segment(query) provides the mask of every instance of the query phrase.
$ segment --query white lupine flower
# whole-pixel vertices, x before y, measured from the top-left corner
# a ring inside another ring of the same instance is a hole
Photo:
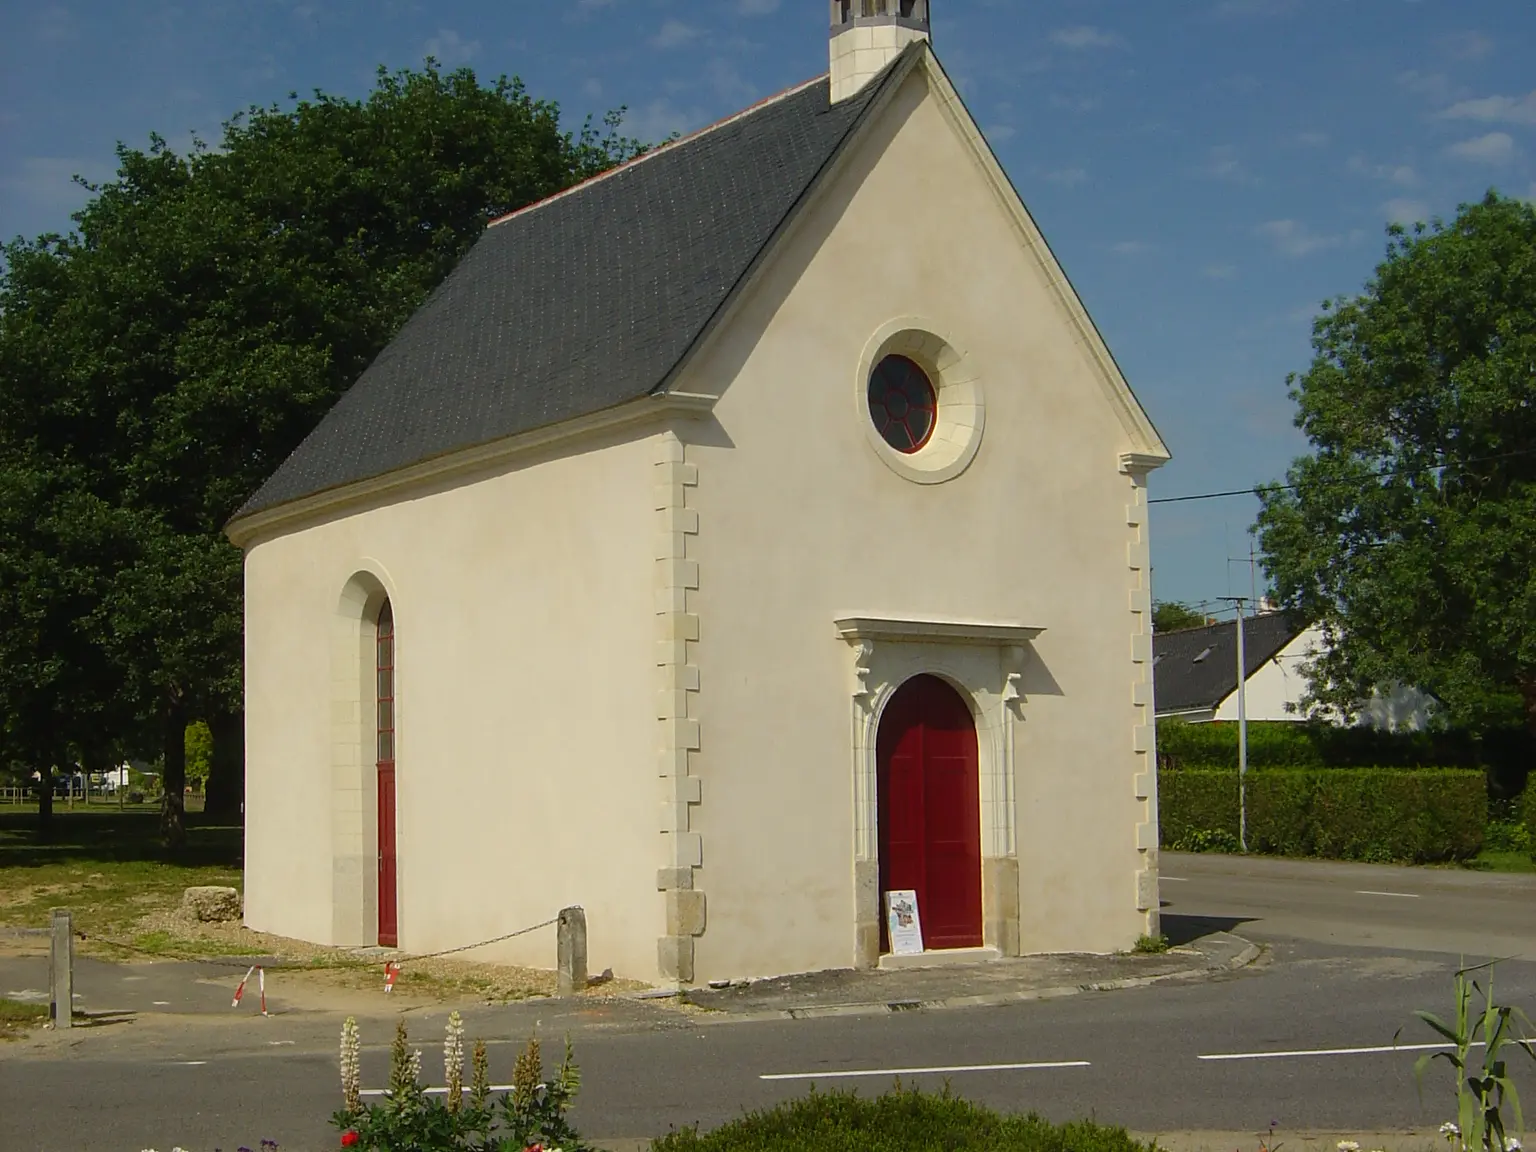
[[[345,1108],[352,1113],[361,1109],[360,1090],[360,1039],[356,1018],[348,1016],[342,1027],[340,1058],[340,1067]]]
[[[1354,1141],[1345,1140],[1339,1141],[1336,1145],[1338,1152],[1360,1152],[1360,1145]]]
[[[1505,1152],[1521,1152],[1522,1146],[1521,1141],[1515,1137],[1506,1137],[1504,1144]]]
[[[422,1054],[420,1049],[413,1049],[410,1055],[409,1066],[410,1078],[415,1083],[420,1084],[421,1080]]]
[[[1447,1137],[1460,1135],[1460,1130],[1457,1124],[1453,1122],[1446,1122],[1440,1126],[1439,1130],[1440,1134]]]
[[[456,1111],[460,1108],[463,1086],[462,1077],[464,1058],[463,1038],[464,1028],[460,1013],[455,1010],[449,1016],[444,1044],[444,1059],[447,1108],[451,1111]]]

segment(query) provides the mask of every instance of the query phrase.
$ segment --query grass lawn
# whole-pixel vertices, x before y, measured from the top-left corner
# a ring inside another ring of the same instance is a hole
[[[1485,849],[1476,857],[1462,866],[1473,870],[1498,872],[1527,873],[1536,872],[1536,863],[1528,853]]]
[[[115,805],[76,805],[74,809],[56,807],[49,839],[39,838],[35,810],[0,807],[0,927],[45,927],[52,907],[67,906],[74,910],[76,927],[84,933],[132,940],[141,919],[150,914],[171,912],[179,905],[184,887],[206,884],[241,886],[240,858],[243,841],[240,827],[205,821],[201,813],[188,813],[188,845],[174,853],[164,849],[158,839],[158,813],[151,809],[119,811]]]
[[[48,1017],[49,1009],[47,1005],[23,1002],[0,997],[0,1042],[22,1038],[30,1029],[41,1026]]]

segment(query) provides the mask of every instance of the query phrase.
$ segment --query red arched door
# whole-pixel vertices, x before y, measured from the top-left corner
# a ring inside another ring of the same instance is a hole
[[[966,702],[945,681],[924,674],[907,682],[892,696],[881,718],[877,743],[879,856],[882,950],[887,948],[883,893],[893,890],[915,890],[925,949],[976,947],[982,944],[982,913],[978,749],[974,721]]]
[[[394,628],[391,605],[386,601],[380,611],[376,632],[376,690],[378,858],[378,944],[394,948],[398,944],[395,758],[395,682]]]

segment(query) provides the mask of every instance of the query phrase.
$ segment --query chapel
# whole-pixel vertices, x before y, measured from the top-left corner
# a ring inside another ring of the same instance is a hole
[[[227,528],[245,555],[246,794],[245,921],[251,928],[316,942],[429,952],[497,938],[581,905],[592,967],[667,986],[902,963],[980,962],[1023,953],[1120,951],[1159,926],[1147,482],[1169,453],[934,52],[928,0],[831,0],[828,73],[496,222]],[[555,947],[548,929],[487,946],[470,957],[551,968]],[[890,933],[891,895],[915,903],[918,935]]]

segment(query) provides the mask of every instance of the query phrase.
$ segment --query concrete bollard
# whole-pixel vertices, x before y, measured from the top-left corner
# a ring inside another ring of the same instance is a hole
[[[587,950],[587,928],[584,909],[580,907],[569,907],[560,911],[557,924],[557,995],[564,997],[580,994],[588,985]]]
[[[70,1028],[72,1024],[74,950],[71,912],[64,908],[53,908],[51,912],[50,969],[50,1014],[54,1028]]]

